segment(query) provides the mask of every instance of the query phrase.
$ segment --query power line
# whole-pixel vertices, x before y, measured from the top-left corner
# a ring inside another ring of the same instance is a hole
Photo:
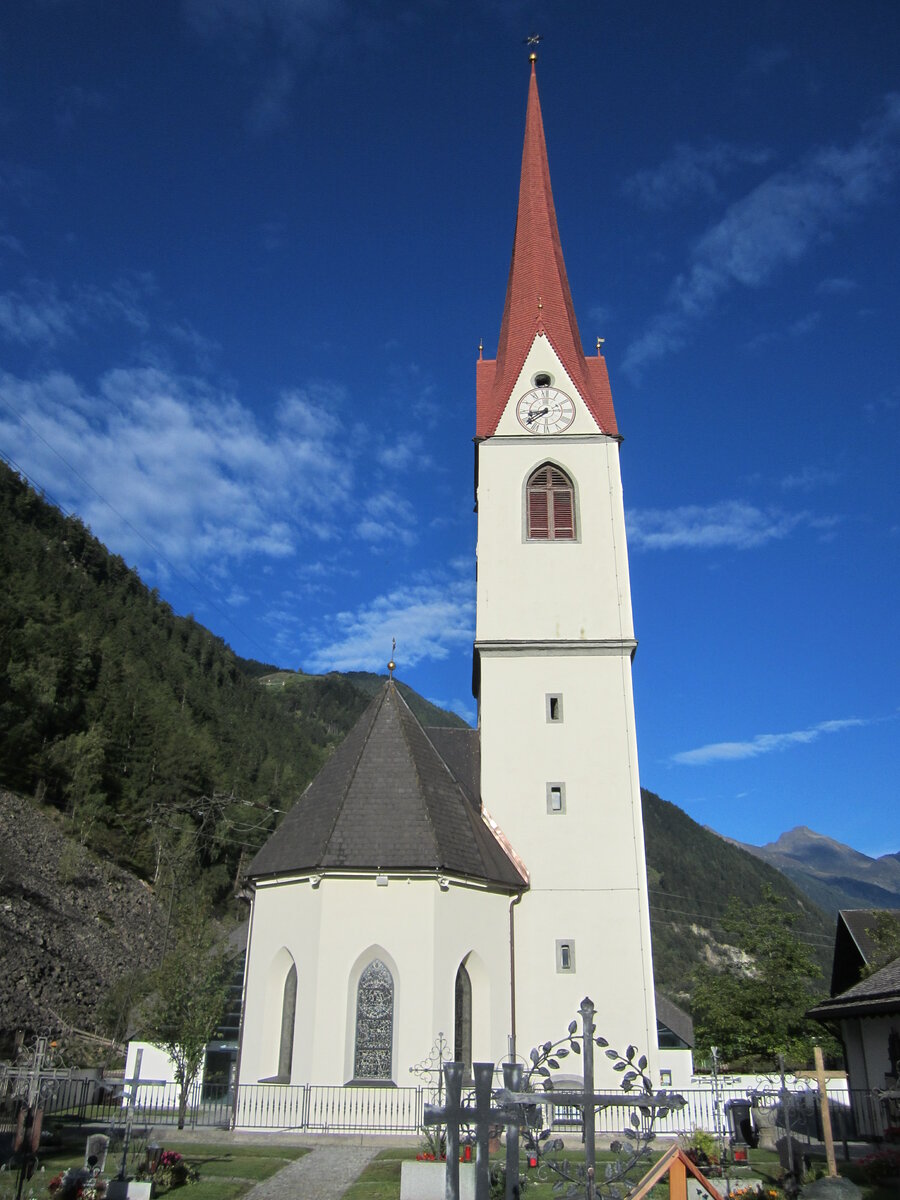
[[[664,912],[693,917],[698,919],[719,922],[724,916],[723,911],[713,912],[700,912],[676,909],[665,906],[657,906]],[[801,926],[797,927],[791,926],[792,931],[796,933],[804,933],[810,936],[822,939],[830,944],[834,940],[830,935],[819,931],[814,928]],[[697,903],[696,898],[661,891],[657,889],[647,889],[651,895],[659,895],[688,900],[693,903]]]

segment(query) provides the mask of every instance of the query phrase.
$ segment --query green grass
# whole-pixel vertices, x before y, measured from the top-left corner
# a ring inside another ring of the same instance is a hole
[[[400,1180],[402,1159],[415,1159],[416,1150],[384,1150],[370,1163],[360,1176],[345,1193],[343,1200],[398,1200],[400,1193]]]
[[[306,1148],[262,1145],[256,1146],[217,1144],[202,1145],[163,1139],[164,1148],[176,1150],[201,1174],[199,1181],[187,1188],[161,1192],[159,1196],[182,1200],[237,1200],[259,1181],[266,1179],[308,1152]],[[59,1147],[49,1148],[40,1155],[37,1172],[26,1184],[23,1194],[24,1200],[49,1200],[47,1185],[54,1176],[67,1168],[81,1166],[85,1139],[79,1138]],[[17,1171],[0,1171],[0,1200],[14,1200],[17,1181]],[[107,1159],[106,1177],[114,1175],[119,1164],[112,1152]]]
[[[344,1195],[344,1200],[399,1200],[402,1161],[415,1159],[417,1152],[415,1148],[394,1148],[381,1151]],[[527,1178],[526,1200],[558,1200],[558,1193],[553,1190],[555,1179],[552,1175],[545,1181],[538,1181],[533,1172],[526,1171],[523,1158],[521,1172]],[[579,1149],[565,1155],[571,1163],[584,1162],[584,1151]],[[668,1200],[668,1188],[664,1185],[652,1192],[653,1200]],[[607,1152],[598,1151],[597,1158],[598,1163],[605,1163],[615,1157]],[[504,1162],[505,1156],[502,1152],[491,1161]]]
[[[394,1148],[381,1151],[344,1195],[344,1200],[399,1200],[401,1167],[403,1160],[416,1158],[416,1148]],[[751,1151],[747,1175],[763,1179],[764,1183],[776,1184],[781,1174],[781,1168],[777,1155],[766,1151]],[[870,1185],[865,1182],[857,1166],[838,1163],[839,1172],[858,1183],[862,1190],[863,1200],[897,1200],[896,1187]],[[521,1173],[527,1180],[524,1200],[558,1200],[559,1193],[553,1191],[554,1179],[552,1175],[547,1180],[539,1180],[522,1165]],[[651,1200],[668,1200],[668,1182],[663,1180],[650,1194]],[[598,1175],[602,1180],[603,1164],[615,1158],[609,1152],[597,1151]],[[571,1163],[584,1162],[584,1150],[573,1150],[565,1155]],[[637,1171],[633,1177],[635,1184],[643,1172]],[[720,1186],[721,1180],[712,1179],[714,1186]],[[499,1155],[496,1161],[503,1161],[503,1155]]]

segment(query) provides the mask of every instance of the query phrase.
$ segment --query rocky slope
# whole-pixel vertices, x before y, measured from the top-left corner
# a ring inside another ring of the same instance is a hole
[[[0,870],[0,1036],[5,1043],[17,1029],[58,1033],[74,1028],[93,1033],[100,1028],[99,1014],[114,988],[123,986],[134,971],[156,964],[161,949],[165,914],[161,912],[148,887],[131,874],[85,850],[62,829],[58,815],[9,792],[0,789],[0,827],[4,832]]]

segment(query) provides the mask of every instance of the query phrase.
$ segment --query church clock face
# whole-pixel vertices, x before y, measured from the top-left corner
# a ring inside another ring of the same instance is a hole
[[[572,399],[565,393],[551,386],[540,386],[527,391],[517,402],[516,413],[519,422],[526,431],[535,434],[554,434],[566,431],[574,421],[575,407]]]

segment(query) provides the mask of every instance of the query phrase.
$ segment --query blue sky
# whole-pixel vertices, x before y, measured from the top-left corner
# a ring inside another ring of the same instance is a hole
[[[472,507],[475,356],[496,351],[514,223],[527,85],[527,33],[542,32],[538,73],[558,219],[584,344],[604,336],[620,430],[638,651],[634,673],[642,783],[723,833],[759,844],[800,823],[873,854],[898,851],[898,430],[900,426],[900,6],[893,0],[702,3],[697,0],[368,3],[328,0],[21,0],[0,15],[0,451],[66,510],[76,512],[180,612],[192,612],[242,654],[291,667],[383,670],[395,636],[400,678],[470,718],[475,526]]]

